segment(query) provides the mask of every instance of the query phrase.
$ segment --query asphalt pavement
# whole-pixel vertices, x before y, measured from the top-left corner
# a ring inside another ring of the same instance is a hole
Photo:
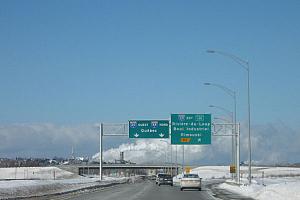
[[[117,185],[105,188],[102,188],[90,191],[85,191],[78,193],[73,193],[61,195],[49,196],[42,197],[36,198],[29,198],[35,200],[45,200],[43,199],[52,200],[116,200],[187,200],[205,200],[226,199],[231,200],[235,199],[242,200],[249,200],[252,198],[243,197],[229,192],[224,190],[220,190],[215,187],[218,183],[225,181],[223,180],[216,180],[212,182],[204,182],[202,187],[202,191],[194,190],[187,190],[181,191],[179,186],[174,185],[173,187],[166,185],[159,186],[155,184],[155,181],[146,180],[138,183],[130,184],[125,184]]]
[[[214,198],[209,194],[208,189],[203,188],[203,191],[194,190],[190,190],[180,191],[180,188],[177,186],[173,186],[164,185],[160,186],[156,185],[154,181],[147,180],[139,183],[131,184],[124,184],[106,188],[99,190],[77,194],[70,194],[61,196],[51,197],[46,197],[53,200],[59,199],[64,200],[68,199],[77,200],[183,200],[187,198],[190,200],[196,199],[199,200],[213,200]]]

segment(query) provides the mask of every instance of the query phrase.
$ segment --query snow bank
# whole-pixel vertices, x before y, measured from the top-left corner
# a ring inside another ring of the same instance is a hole
[[[270,200],[268,199],[277,200],[293,200],[300,199],[300,168],[284,167],[252,167],[252,172],[253,178],[251,186],[247,185],[248,181],[246,178],[248,175],[246,167],[242,167],[243,178],[241,180],[242,185],[238,186],[232,182],[228,181],[220,185],[221,188],[229,190],[238,193],[242,195],[251,197],[260,200]]]
[[[62,193],[74,191],[85,188],[106,186],[112,184],[120,183],[124,183],[128,181],[128,178],[122,178],[104,177],[103,181],[99,182],[99,176],[91,178],[86,177],[82,177],[67,171],[54,167],[33,167],[29,168],[0,168],[0,199],[14,198],[19,197],[41,196],[45,195]]]
[[[251,197],[255,199],[262,200],[295,200],[300,199],[300,168],[284,167],[252,167],[252,176],[254,177],[251,186],[246,185],[248,181],[246,178],[248,175],[248,166],[241,166],[241,174],[243,178],[241,179],[241,183],[240,187],[231,180],[231,175],[229,172],[229,166],[201,166],[191,170],[191,173],[197,173],[203,180],[207,180],[220,178],[227,179],[227,181],[219,186],[220,188],[228,190],[242,195]],[[182,173],[173,179],[174,183],[179,183],[182,176]]]
[[[224,183],[219,186],[219,187],[233,192],[238,193],[244,196],[248,196],[259,200],[270,200],[268,199],[277,200],[295,200],[300,199],[300,179],[292,178],[283,178],[271,179],[267,178],[265,181],[266,185],[263,185],[259,183],[260,181],[253,180],[253,184],[251,186],[245,185],[238,186],[228,183]]]
[[[84,177],[76,179],[54,180],[18,180],[4,181],[0,181],[0,199],[14,198],[19,197],[41,196],[45,195],[56,194],[74,191],[85,188],[98,187],[110,185],[110,184],[123,183],[127,182],[129,180],[126,178],[118,178],[104,177],[103,181],[99,182],[99,178],[89,178]]]

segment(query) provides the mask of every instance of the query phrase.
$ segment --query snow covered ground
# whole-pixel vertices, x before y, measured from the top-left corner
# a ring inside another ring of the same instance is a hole
[[[203,180],[217,179],[223,179],[230,178],[231,176],[229,172],[228,166],[200,166],[202,167],[195,168],[191,170],[191,173],[195,173],[199,175]],[[180,182],[180,178],[184,175],[180,174],[173,178],[173,181],[178,184]]]
[[[228,180],[218,187],[235,192],[245,196],[248,196],[260,200],[300,200],[300,168],[278,167],[253,167],[252,170],[253,179],[251,187],[246,183],[248,182],[246,178],[248,174],[247,173],[248,168],[245,166],[241,168],[242,179],[241,181],[242,185],[238,186],[230,179],[229,166],[202,166],[204,167],[199,167],[192,170],[192,173],[196,173],[205,180],[206,179],[225,178]]]
[[[245,185],[237,186],[228,182],[224,183],[220,185],[221,188],[241,194],[244,196],[248,196],[259,200],[299,200],[300,198],[300,178],[292,178],[288,177],[290,178],[266,178],[264,181],[264,185],[260,184],[261,180],[254,179],[251,186]],[[247,182],[246,178],[242,181]]]
[[[84,188],[102,186],[114,183],[120,183],[125,182],[129,179],[125,178],[104,177],[104,179],[100,184],[99,177],[90,178],[86,177],[82,177],[67,171],[54,167],[35,167],[29,168],[25,168],[0,168],[0,199],[13,198],[19,197],[38,196],[73,191]]]
[[[300,168],[278,167],[252,167],[253,183],[250,187],[247,184],[247,166],[241,167],[242,181],[240,186],[236,185],[231,179],[231,176],[229,172],[229,166],[202,166],[191,170],[191,173],[197,173],[203,180],[222,179],[226,179],[227,181],[218,187],[260,200],[265,200],[269,199],[276,200],[300,200]],[[90,178],[86,177],[82,177],[67,171],[54,167],[37,168],[0,168],[0,199],[16,197],[22,197],[35,195],[36,196],[56,193],[60,193],[77,190],[83,188],[109,184],[119,182],[125,182],[129,179],[123,178],[104,177],[104,180],[100,184],[97,177]],[[175,183],[179,183],[179,178],[183,175],[178,175],[174,180]],[[31,180],[23,180],[25,179],[33,179]]]
[[[26,179],[42,179],[46,180],[55,179],[63,179],[74,178],[79,177],[79,176],[67,171],[60,169],[56,167],[18,167],[14,168],[0,168],[0,180],[19,179],[19,180]]]

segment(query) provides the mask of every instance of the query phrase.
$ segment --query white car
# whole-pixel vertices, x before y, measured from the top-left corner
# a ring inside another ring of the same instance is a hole
[[[200,192],[201,188],[201,178],[197,175],[199,174],[183,174],[185,175],[181,178],[180,185],[181,191],[183,191],[185,189],[198,189]]]

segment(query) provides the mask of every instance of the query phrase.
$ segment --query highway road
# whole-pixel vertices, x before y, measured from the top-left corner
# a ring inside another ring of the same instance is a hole
[[[205,199],[212,200],[213,198],[205,191],[196,191],[198,190],[190,191],[180,191],[180,188],[175,186],[171,187],[166,185],[160,186],[156,185],[154,181],[142,181],[144,182],[133,184],[127,184],[119,185],[104,189],[101,191],[96,191],[71,197],[64,198],[66,199],[79,200],[165,200],[182,200],[186,198],[190,200],[195,199]]]
[[[46,197],[32,198],[36,200],[38,199],[65,200],[69,199],[76,200],[183,200],[187,199],[191,200],[195,199],[200,200],[211,200],[215,199],[214,196],[220,199],[241,199],[248,200],[251,198],[246,198],[235,195],[228,192],[216,191],[218,193],[217,196],[212,194],[210,189],[214,189],[213,185],[206,185],[209,183],[204,183],[203,191],[193,190],[180,191],[180,188],[177,186],[173,186],[173,187],[165,185],[161,186],[156,185],[154,181],[147,180],[139,183],[132,184],[128,184],[116,185],[111,187],[99,189],[93,191],[81,193],[68,194],[57,196],[50,196]]]

